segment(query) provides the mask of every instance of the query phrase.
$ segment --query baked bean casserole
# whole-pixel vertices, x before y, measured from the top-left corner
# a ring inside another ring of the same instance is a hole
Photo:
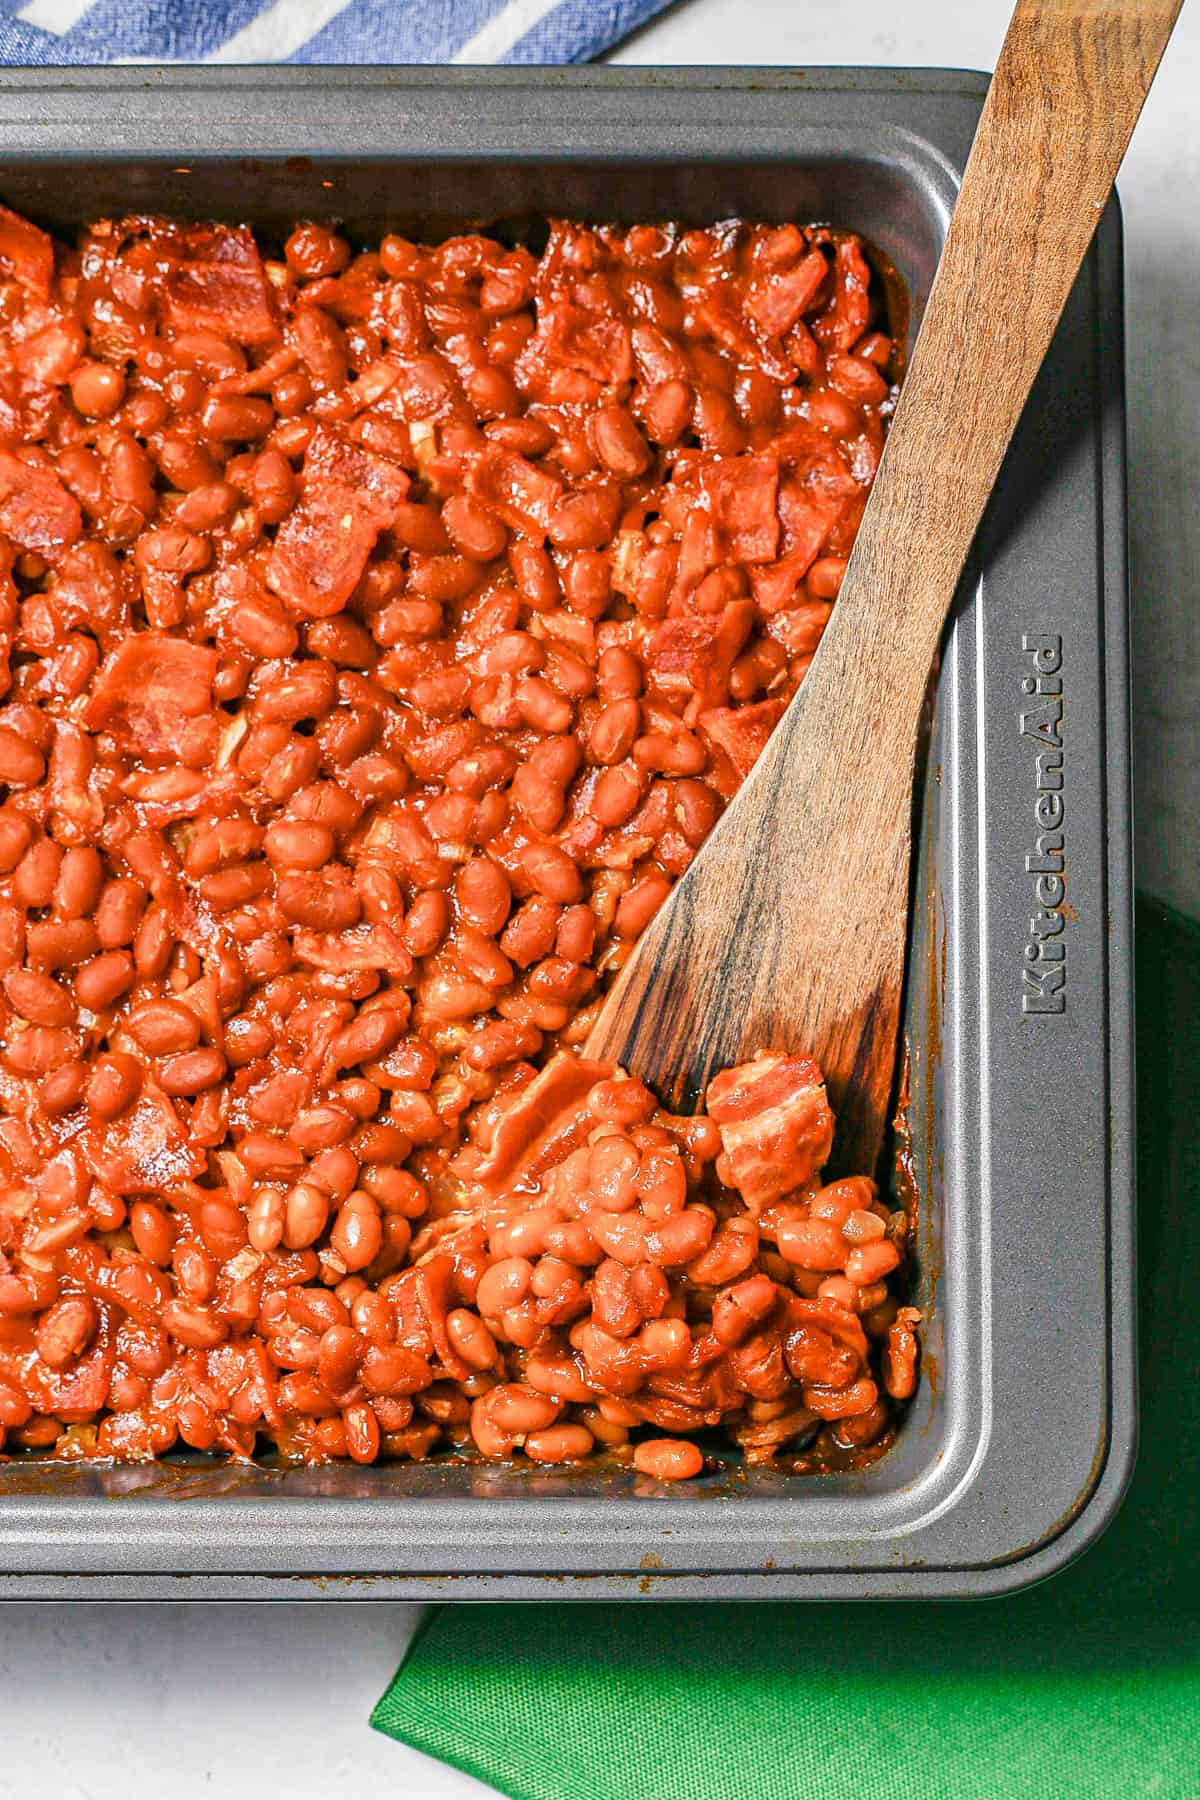
[[[702,1116],[667,1116],[643,1084],[578,1052],[608,982],[743,780],[808,666],[833,603],[881,451],[897,368],[885,310],[857,237],[821,227],[597,228],[556,221],[540,254],[474,234],[427,247],[391,235],[364,253],[322,225],[300,224],[276,257],[245,228],[140,217],[96,223],[73,250],[0,208],[0,1448],[73,1458],[148,1459],[178,1448],[295,1460],[423,1458],[436,1450],[562,1465],[602,1450],[659,1479],[698,1474],[705,1430],[724,1427],[751,1461],[812,1468],[879,1453],[915,1380],[917,1313],[901,1303],[908,1219],[864,1176],[821,1183],[834,1125],[815,1063],[770,1052],[712,1081]]]

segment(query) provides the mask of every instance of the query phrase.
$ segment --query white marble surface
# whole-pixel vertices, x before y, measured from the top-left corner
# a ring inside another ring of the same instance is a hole
[[[0,1797],[52,1793],[55,1800],[198,1800],[218,1792],[229,1800],[281,1791],[298,1800],[388,1793],[424,1800],[486,1794],[490,1789],[376,1736],[367,1716],[410,1636],[419,1608],[340,1602],[323,1605],[105,1607],[93,1604],[0,1608]],[[1154,892],[1200,912],[1197,700],[1200,683],[1195,600],[1200,583],[1200,515],[1190,463],[1200,427],[1200,355],[1195,303],[1200,286],[1200,114],[1193,101],[1200,64],[1200,9],[1185,14],[1132,147],[1121,185],[1126,212],[1129,303],[1130,432],[1134,578],[1140,877]],[[687,0],[619,52],[619,61],[677,63],[838,63],[992,67],[1008,13],[1007,0],[862,0],[841,8],[816,0]]]

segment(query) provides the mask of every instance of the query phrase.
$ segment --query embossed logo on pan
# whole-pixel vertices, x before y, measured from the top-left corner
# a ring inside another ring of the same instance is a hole
[[[1020,732],[1035,743],[1033,819],[1037,832],[1023,862],[1030,881],[1032,906],[1021,972],[1021,1008],[1023,1014],[1061,1014],[1065,1012],[1067,979],[1067,946],[1064,934],[1066,886],[1062,642],[1059,634],[1025,633],[1021,643],[1028,671],[1021,682]]]

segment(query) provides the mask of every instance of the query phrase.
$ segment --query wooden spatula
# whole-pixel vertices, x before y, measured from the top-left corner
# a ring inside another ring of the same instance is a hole
[[[893,1084],[909,893],[910,820],[917,727],[936,648],[971,542],[1009,442],[1107,197],[1183,0],[1019,0],[996,68],[882,462],[838,598],[813,665],[735,801],[642,937],[589,1034],[587,1054],[621,1061],[680,1111],[694,1108],[712,1072],[769,1047],[810,1052],[822,1064],[840,1124],[836,1158],[843,1168],[876,1168]]]

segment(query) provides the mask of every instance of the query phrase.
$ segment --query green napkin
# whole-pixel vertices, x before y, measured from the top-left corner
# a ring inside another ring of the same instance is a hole
[[[1007,1598],[969,1603],[564,1605],[444,1607],[435,1614],[371,1717],[376,1728],[477,1776],[519,1800],[968,1800],[1116,1800],[1151,1794],[1159,1800],[1200,1794],[1195,1736],[1200,1720],[1200,1532],[1196,1509],[1200,1407],[1194,1319],[1200,1283],[1200,1238],[1190,1217],[1200,1196],[1200,929],[1157,902],[1141,897],[1137,913],[1141,1455],[1128,1500],[1103,1541],[1054,1580]]]

